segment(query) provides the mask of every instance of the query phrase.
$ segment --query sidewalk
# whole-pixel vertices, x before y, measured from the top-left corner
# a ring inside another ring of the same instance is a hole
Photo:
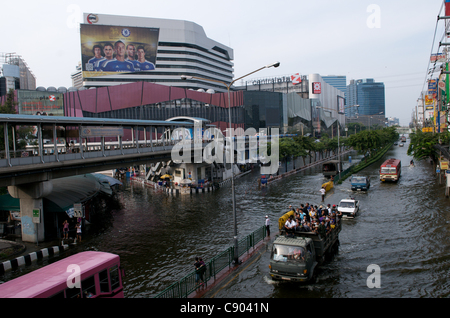
[[[29,265],[34,261],[54,255],[69,248],[69,244],[62,245],[60,241],[52,241],[35,243],[23,242],[19,239],[16,239],[15,241],[0,239],[0,275],[9,270],[19,268],[17,267]]]
[[[278,230],[277,233],[272,233],[270,237],[265,237],[264,240],[257,244],[253,250],[249,253],[246,253],[239,258],[241,262],[240,264],[233,267],[227,268],[222,271],[216,275],[215,279],[213,278],[207,284],[200,287],[195,291],[188,296],[188,298],[214,298],[217,293],[235,279],[243,272],[252,264],[256,261],[266,252],[277,235],[279,235]]]

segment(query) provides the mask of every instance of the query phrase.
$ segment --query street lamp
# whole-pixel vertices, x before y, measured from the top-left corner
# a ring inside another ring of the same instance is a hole
[[[340,163],[340,136],[339,121],[337,121],[338,135],[338,179],[340,179],[341,168]],[[352,105],[350,106],[344,107],[344,110],[348,108],[354,107],[358,107],[361,105]]]
[[[210,79],[194,76],[181,75],[181,80],[189,80],[196,79],[213,82],[217,82],[227,86],[228,102],[229,128],[230,148],[230,166],[232,174],[231,177],[232,199],[232,203],[234,223],[234,263],[237,264],[239,263],[238,245],[237,232],[236,206],[235,191],[233,164],[234,151],[233,147],[231,130],[232,132],[231,109],[230,87],[237,81],[245,77],[267,68],[273,67],[277,68],[280,64],[280,62],[276,62],[262,67],[254,71],[240,77],[234,80],[228,84],[222,81],[214,79]]]
[[[340,126],[339,128],[340,124],[338,118],[337,120],[338,144],[338,178],[340,178],[341,167],[340,166]],[[361,105],[353,105],[345,107],[344,106],[344,110],[353,107],[358,107]],[[328,109],[330,108],[326,108],[319,106],[318,106],[315,108]]]
[[[371,129],[371,119],[375,118],[373,117],[372,116],[374,116],[374,115],[370,116],[369,118],[369,132]],[[384,112],[380,112],[377,114],[375,114],[375,116],[377,115],[384,114]]]

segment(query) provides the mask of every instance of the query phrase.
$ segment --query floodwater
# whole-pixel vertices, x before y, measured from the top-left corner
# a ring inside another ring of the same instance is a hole
[[[354,220],[345,220],[341,231],[339,252],[334,258],[319,269],[316,282],[306,285],[272,281],[268,273],[269,252],[264,253],[242,273],[214,295],[218,298],[270,298],[315,297],[333,298],[372,297],[449,297],[450,285],[447,279],[450,259],[448,200],[444,195],[444,186],[437,183],[433,166],[428,162],[416,162],[416,167],[409,167],[410,158],[406,154],[408,143],[403,148],[395,146],[378,162],[357,174],[370,176],[372,181],[370,190],[366,193],[351,191],[348,179],[327,194],[324,203],[338,204],[340,200],[351,196],[361,200],[361,212]],[[115,213],[114,225],[103,233],[88,238],[70,253],[85,250],[97,250],[119,254],[126,273],[124,284],[125,298],[153,297],[192,271],[195,256],[201,256],[206,261],[233,245],[233,221],[230,185],[213,192],[190,195],[171,196],[136,183],[127,183],[119,194],[124,209]],[[263,225],[265,214],[272,218],[272,233],[277,225],[278,218],[287,211],[289,204],[297,206],[301,203],[321,204],[319,190],[324,180],[319,165],[271,184],[265,189],[258,189],[258,170],[236,180],[236,197],[238,228],[238,237],[242,238]],[[398,183],[380,183],[377,169],[385,159],[394,157],[402,160],[402,177]],[[369,288],[367,283],[372,271],[367,269],[371,265],[377,265],[380,270],[379,288]],[[17,273],[7,274],[6,280],[13,278]],[[34,267],[15,272],[24,273]],[[361,157],[352,153],[353,160]],[[349,160],[347,154],[342,161]]]

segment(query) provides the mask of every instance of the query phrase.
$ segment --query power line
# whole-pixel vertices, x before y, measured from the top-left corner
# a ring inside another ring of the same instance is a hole
[[[438,25],[439,20],[439,16],[445,4],[445,0],[443,0],[441,6],[440,10],[439,10],[434,33],[433,40],[431,48],[430,57],[432,56],[435,42]],[[426,73],[423,85],[422,86],[422,91],[424,90],[425,84],[426,84],[430,68],[431,60],[432,59],[429,59]],[[434,62],[434,70],[436,66],[436,62]]]

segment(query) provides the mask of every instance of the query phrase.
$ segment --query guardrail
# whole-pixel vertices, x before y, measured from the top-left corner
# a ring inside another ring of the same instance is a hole
[[[339,175],[334,176],[334,183],[340,183],[353,174],[358,172],[377,161],[378,160],[393,146],[394,142],[393,141],[389,143],[384,147],[384,148],[372,157],[367,157],[362,158],[360,162],[352,165],[348,168],[346,170],[342,171],[339,179]]]
[[[179,281],[174,283],[156,296],[154,298],[186,298],[199,287],[196,281],[197,270],[194,270]],[[234,246],[232,246],[210,260],[206,265],[206,270],[204,274],[203,281],[206,285],[211,278],[216,278],[216,275],[226,268],[231,266],[234,256]],[[266,226],[261,227],[245,237],[238,242],[238,253],[240,257],[258,244],[258,243],[264,239],[266,231]]]

